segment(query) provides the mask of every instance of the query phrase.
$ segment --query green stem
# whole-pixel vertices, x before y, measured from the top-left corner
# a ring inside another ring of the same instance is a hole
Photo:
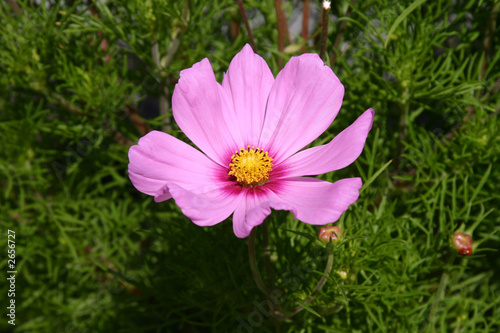
[[[398,171],[401,161],[401,157],[403,153],[404,146],[403,142],[406,137],[408,129],[408,125],[409,115],[410,104],[408,100],[409,93],[406,91],[403,95],[404,99],[404,103],[401,104],[400,107],[401,112],[399,122],[398,131],[399,133],[397,145],[396,152],[394,167]]]
[[[323,273],[323,275],[313,290],[311,294],[303,303],[308,304],[312,302],[316,296],[321,290],[326,283],[327,279],[331,272],[332,271],[334,258],[333,254],[333,250],[330,248],[326,249],[329,251],[328,257],[327,264]],[[291,313],[290,317],[294,315],[303,310],[304,310],[304,306],[299,306]]]
[[[266,297],[269,297],[270,293],[267,287],[263,281],[258,268],[257,263],[255,249],[256,228],[253,228],[250,234],[248,241],[248,246],[249,260],[250,266],[254,280],[258,287]]]
[[[273,283],[270,281],[272,274],[271,262],[270,257],[269,234],[268,225],[269,224],[266,223],[262,224],[262,247],[264,251],[264,268],[267,276],[267,280],[268,284],[269,284]]]
[[[431,332],[435,332],[436,313],[437,311],[439,301],[441,300],[447,284],[450,270],[449,266],[453,263],[456,257],[456,253],[454,251],[449,257],[446,264],[446,268],[442,275],[437,289],[435,295],[435,297],[431,306],[429,317],[429,324]]]

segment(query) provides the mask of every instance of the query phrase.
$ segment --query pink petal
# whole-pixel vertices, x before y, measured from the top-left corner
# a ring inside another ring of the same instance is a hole
[[[210,62],[205,58],[188,69],[181,71],[181,77],[175,87],[172,99],[173,116],[178,125],[191,141],[212,159],[223,166],[227,166],[234,151],[242,147],[244,143],[241,136],[231,100],[220,84],[216,80]]]
[[[156,131],[152,131],[140,139],[138,145],[132,146],[129,151],[129,176],[134,186],[140,191],[149,195],[157,195],[158,191],[168,182],[174,182],[188,189],[194,188],[200,184],[210,184],[218,181],[226,171],[207,157],[207,156],[185,143],[165,133]],[[171,195],[165,195],[161,201],[169,199]]]
[[[242,193],[244,197],[239,203],[233,215],[233,229],[236,236],[243,239],[249,235],[253,227],[260,225],[271,212],[270,206],[269,197],[274,195],[266,188],[261,186],[262,187],[250,188],[245,188]]]
[[[277,180],[270,185],[277,198],[271,200],[271,207],[274,209],[281,209],[290,210],[296,218],[303,222],[315,225],[321,225],[337,221],[345,210],[353,203],[357,200],[362,183],[360,178],[352,178],[342,179],[334,183],[328,182],[314,178],[302,177],[296,177],[294,178]]]
[[[232,60],[227,73],[223,79],[222,86],[227,93],[232,99],[241,134],[245,142],[243,148],[247,145],[252,145],[257,146],[263,123],[266,105],[269,93],[274,81],[274,77],[267,64],[259,55],[255,54],[247,43],[242,50]]]
[[[368,109],[352,124],[339,134],[331,141],[328,144],[311,148],[300,152],[292,156],[275,168],[274,177],[290,177],[310,175],[317,175],[344,168],[352,163],[358,158],[362,151],[368,134],[372,126],[374,114],[373,109]]]
[[[242,200],[241,187],[237,185],[232,185],[225,183],[213,184],[199,187],[194,190],[190,191],[174,183],[169,183],[164,190],[172,195],[177,205],[181,208],[182,212],[196,224],[200,226],[211,226],[223,221],[233,213]]]
[[[269,155],[275,159],[275,163],[281,162],[310,143],[327,129],[336,116],[341,106],[344,92],[344,87],[329,67],[324,64],[317,54],[305,54],[298,57],[293,57],[278,75],[271,90],[267,106],[263,129],[261,134],[259,146],[269,151]]]

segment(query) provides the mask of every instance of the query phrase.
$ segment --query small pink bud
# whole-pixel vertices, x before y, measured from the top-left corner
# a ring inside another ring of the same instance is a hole
[[[463,255],[467,255],[467,256],[472,254],[472,246],[473,240],[471,236],[463,233],[456,233],[454,234],[453,243],[454,247],[458,250],[459,254]]]
[[[108,44],[106,39],[103,39],[100,44],[101,48],[102,51],[105,52],[106,52],[108,48]]]
[[[342,280],[346,280],[347,278],[347,277],[348,274],[346,270],[341,270],[337,272]]]
[[[327,243],[331,240],[333,242],[337,241],[342,236],[341,231],[339,227],[337,226],[325,226],[327,227],[322,227],[319,231],[318,236],[321,241],[325,243]]]

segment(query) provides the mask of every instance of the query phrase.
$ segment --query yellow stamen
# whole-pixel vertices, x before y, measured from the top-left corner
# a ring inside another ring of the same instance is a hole
[[[270,157],[267,152],[260,148],[248,145],[247,149],[241,148],[239,152],[237,150],[232,156],[232,160],[229,166],[231,169],[228,175],[236,177],[237,181],[245,186],[253,186],[260,185],[269,179],[269,174],[272,170],[272,163],[273,158]]]

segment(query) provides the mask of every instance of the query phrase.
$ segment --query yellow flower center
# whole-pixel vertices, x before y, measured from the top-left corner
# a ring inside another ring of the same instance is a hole
[[[252,186],[261,185],[269,179],[269,174],[272,169],[272,158],[262,149],[258,147],[255,150],[255,147],[248,145],[247,149],[241,148],[239,152],[237,150],[232,156],[232,160],[229,166],[231,169],[228,175],[236,177],[237,181],[245,186]]]

